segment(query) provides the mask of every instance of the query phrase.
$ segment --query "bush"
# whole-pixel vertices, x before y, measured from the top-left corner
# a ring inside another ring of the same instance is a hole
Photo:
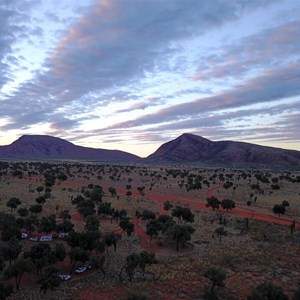
[[[266,299],[283,300],[288,300],[288,298],[284,293],[282,287],[274,285],[273,283],[260,283],[258,286],[253,289],[251,293],[247,298],[247,300],[262,300]]]

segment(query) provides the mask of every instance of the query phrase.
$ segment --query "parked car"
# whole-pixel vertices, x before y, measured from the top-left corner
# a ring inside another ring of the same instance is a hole
[[[66,233],[60,233],[58,236],[59,239],[63,239],[66,238]]]
[[[21,238],[24,239],[28,237],[28,234],[23,232],[21,234]]]
[[[44,242],[51,242],[52,240],[52,236],[50,235],[48,236],[42,236],[39,241]]]
[[[88,269],[84,266],[80,266],[82,267],[78,267],[75,271],[76,274],[80,274],[86,271]]]
[[[71,279],[71,276],[67,274],[61,274],[63,273],[59,274],[59,278],[60,277],[62,281],[67,281]]]
[[[38,241],[38,237],[30,237],[29,240],[32,241],[37,242]]]

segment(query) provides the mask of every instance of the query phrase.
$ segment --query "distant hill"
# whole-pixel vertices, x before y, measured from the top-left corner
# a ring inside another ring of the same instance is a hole
[[[208,164],[217,164],[247,166],[294,167],[300,167],[300,151],[282,149],[257,145],[243,142],[223,141],[211,141],[200,136],[186,133],[173,140],[166,143],[159,147],[158,150],[146,158],[146,162],[168,162],[187,163],[196,162]]]
[[[89,148],[87,147],[77,146],[63,139],[45,135],[24,135],[10,145],[4,146],[0,146],[0,159],[79,159],[88,160],[111,161],[117,162],[136,161],[140,159],[138,156],[125,152],[117,150],[110,150]]]

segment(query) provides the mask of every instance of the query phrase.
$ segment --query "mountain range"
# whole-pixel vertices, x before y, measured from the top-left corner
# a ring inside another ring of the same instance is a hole
[[[123,151],[115,150],[97,149],[79,146],[65,140],[55,137],[44,135],[24,135],[10,145],[4,146],[0,146],[0,159],[34,159],[38,160],[47,159],[67,159],[90,160],[96,160],[117,162],[128,161],[135,161],[141,159],[137,156]]]
[[[274,167],[278,166],[293,167],[300,167],[300,151],[292,150],[287,150],[278,148],[262,146],[243,142],[223,141],[211,141],[200,136],[189,134],[183,134],[177,138],[160,146],[157,150],[146,159],[150,162],[173,162],[184,163],[199,162],[207,164],[216,164],[242,166],[270,166]]]
[[[4,146],[0,146],[0,159],[33,159],[37,160],[50,159],[60,159],[93,160],[111,162],[133,162],[156,163],[203,163],[207,165],[251,166],[290,167],[300,167],[300,151],[283,149],[256,145],[242,142],[224,141],[212,141],[196,135],[185,133],[177,138],[162,145],[152,154],[146,158],[142,158],[124,151],[116,150],[97,149],[79,146],[73,144],[63,139],[45,135],[24,135],[10,145]]]

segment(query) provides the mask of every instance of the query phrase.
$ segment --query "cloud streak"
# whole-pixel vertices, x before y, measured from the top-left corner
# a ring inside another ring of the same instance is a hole
[[[262,76],[252,79],[237,87],[231,90],[209,97],[202,98],[189,102],[172,106],[172,107],[160,110],[153,114],[146,115],[136,119],[116,124],[107,128],[129,128],[144,125],[156,124],[167,121],[176,120],[209,112],[214,112],[226,109],[243,107],[249,105],[270,102],[300,95],[300,87],[299,83],[300,75],[300,62],[297,62],[279,70],[267,72]]]

